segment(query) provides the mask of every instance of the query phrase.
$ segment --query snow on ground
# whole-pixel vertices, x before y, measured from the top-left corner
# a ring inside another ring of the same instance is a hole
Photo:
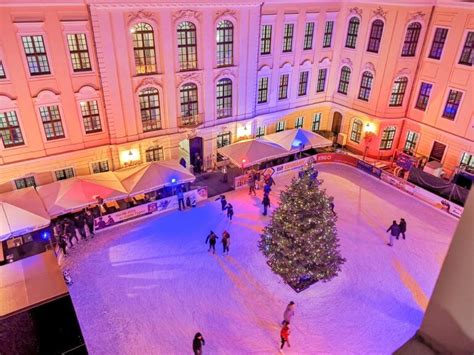
[[[298,295],[271,272],[257,246],[260,231],[271,219],[260,214],[261,189],[257,198],[248,196],[246,189],[226,194],[235,209],[234,221],[228,222],[220,208],[220,203],[211,199],[195,208],[140,220],[102,233],[93,241],[83,242],[74,248],[65,265],[71,270],[74,283],[70,291],[90,354],[190,354],[193,335],[200,330],[206,341],[203,354],[278,354],[279,323],[287,303],[292,300],[297,303],[296,314],[291,325],[290,348],[285,350],[285,354],[389,354],[411,337],[419,326],[457,222],[449,216],[350,167],[334,165],[318,165],[324,186],[335,199],[342,253],[347,260],[340,275],[329,283],[318,283]],[[208,254],[204,240],[211,229],[220,235],[225,228],[231,233],[230,256],[223,256],[218,239],[218,254]],[[404,217],[408,224],[407,240],[397,240],[393,248],[387,246],[388,235],[385,231],[392,220]],[[271,197],[273,203],[294,172],[278,178]]]

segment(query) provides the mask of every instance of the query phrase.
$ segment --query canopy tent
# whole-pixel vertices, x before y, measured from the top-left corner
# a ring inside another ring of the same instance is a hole
[[[105,202],[124,198],[128,195],[127,191],[113,172],[106,172],[102,173],[75,177],[70,179],[62,180],[46,185],[39,186],[37,190],[48,212],[52,217],[83,208],[96,203],[98,197],[102,198]]]
[[[195,176],[177,162],[175,161],[158,161],[118,170],[114,172],[119,181],[121,182],[130,195],[134,195],[151,191],[163,187],[167,185],[191,182],[195,180]]]
[[[230,145],[228,145],[218,149],[218,153],[230,159],[231,162],[240,167],[247,167],[276,158],[288,155],[288,151],[276,144],[262,139],[251,139],[249,140],[243,140]]]
[[[263,139],[273,143],[277,144],[282,147],[288,151],[315,148],[319,148],[331,146],[333,142],[327,139],[322,136],[310,131],[303,129],[299,128],[279,132],[265,136]]]
[[[49,225],[50,223],[50,218],[44,207],[39,195],[33,187],[29,187],[0,194],[0,240],[4,240],[14,236],[25,234]]]

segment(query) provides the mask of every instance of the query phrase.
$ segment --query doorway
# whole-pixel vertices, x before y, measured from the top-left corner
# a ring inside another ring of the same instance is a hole
[[[198,153],[201,158],[201,162],[203,158],[203,137],[193,137],[195,138],[185,139],[179,142],[179,161],[183,158],[186,162],[186,166],[194,165],[196,156]]]
[[[446,149],[446,145],[443,144],[438,142],[434,141],[430,155],[428,161],[436,161],[441,162],[444,155],[445,149]]]
[[[338,112],[334,112],[331,130],[336,137],[340,133],[341,129],[342,121],[342,114]]]

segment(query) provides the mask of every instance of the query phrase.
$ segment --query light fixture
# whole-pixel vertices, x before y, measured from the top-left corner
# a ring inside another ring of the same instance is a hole
[[[171,181],[172,184],[174,184],[178,181],[177,180],[176,178],[172,178]]]
[[[130,158],[133,157],[133,152],[130,150],[128,154]]]

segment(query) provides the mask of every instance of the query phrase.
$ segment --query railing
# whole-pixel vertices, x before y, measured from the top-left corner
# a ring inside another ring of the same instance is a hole
[[[197,114],[197,115],[184,116],[178,117],[178,126],[181,127],[187,127],[191,128],[196,127],[202,124],[203,122],[203,118],[201,114]]]

